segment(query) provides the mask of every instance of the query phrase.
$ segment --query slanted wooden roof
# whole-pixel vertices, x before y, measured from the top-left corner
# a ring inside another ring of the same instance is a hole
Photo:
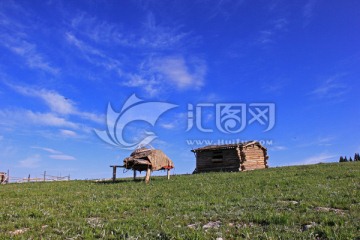
[[[240,147],[246,147],[254,144],[259,146],[264,149],[266,149],[266,148],[262,146],[259,142],[255,141],[247,141],[249,142],[233,144],[215,145],[210,145],[195,149],[194,149],[190,151],[197,153],[195,152],[209,151],[213,151],[227,149],[234,149]]]
[[[174,168],[174,165],[171,159],[160,150],[154,149],[143,148],[139,148],[134,151],[130,156],[124,159],[124,164],[125,168],[130,169],[138,170],[140,171],[145,170],[149,167],[154,171],[164,169],[170,169]]]

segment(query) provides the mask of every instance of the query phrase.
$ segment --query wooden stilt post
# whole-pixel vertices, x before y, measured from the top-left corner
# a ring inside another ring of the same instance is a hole
[[[152,169],[148,168],[146,173],[145,182],[147,185],[150,181],[150,178],[151,170]]]
[[[167,178],[169,181],[170,177],[170,169],[167,169]]]
[[[133,179],[136,180],[136,170],[133,170]]]
[[[113,176],[112,179],[114,183],[116,180],[116,166],[112,166],[113,168]]]
[[[28,176],[28,182],[30,182],[30,173]]]
[[[45,183],[46,179],[46,171],[44,171],[43,180]]]

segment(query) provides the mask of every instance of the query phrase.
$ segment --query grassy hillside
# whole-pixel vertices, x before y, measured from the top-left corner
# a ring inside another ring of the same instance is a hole
[[[277,168],[238,173],[212,173],[206,174],[174,176],[168,181],[163,177],[153,178],[150,184],[146,185],[142,181],[135,182],[121,179],[116,183],[99,183],[88,181],[82,181],[12,184],[0,186],[1,203],[0,208],[0,239],[7,239],[11,236],[15,238],[54,239],[89,239],[94,238],[117,239],[210,239],[221,238],[225,239],[248,238],[274,239],[278,238],[303,239],[325,238],[348,239],[360,238],[360,162],[325,164],[305,166]]]

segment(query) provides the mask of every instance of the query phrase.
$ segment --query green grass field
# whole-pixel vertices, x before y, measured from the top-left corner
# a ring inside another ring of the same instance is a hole
[[[360,162],[321,164],[308,166],[286,167],[235,173],[216,173],[173,176],[169,181],[164,177],[154,177],[148,186],[142,181],[119,180],[115,183],[98,183],[90,181],[80,181],[10,184],[0,186],[1,206],[0,239],[92,239],[96,238],[107,239],[214,239],[218,238],[229,239],[360,239]]]

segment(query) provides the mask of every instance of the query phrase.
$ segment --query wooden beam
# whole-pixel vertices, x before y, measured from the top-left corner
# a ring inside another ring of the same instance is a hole
[[[136,180],[136,170],[133,170],[133,179]]]
[[[151,169],[149,168],[148,168],[146,173],[145,182],[147,185],[150,181]]]
[[[169,181],[170,177],[170,169],[167,169],[167,178]]]

